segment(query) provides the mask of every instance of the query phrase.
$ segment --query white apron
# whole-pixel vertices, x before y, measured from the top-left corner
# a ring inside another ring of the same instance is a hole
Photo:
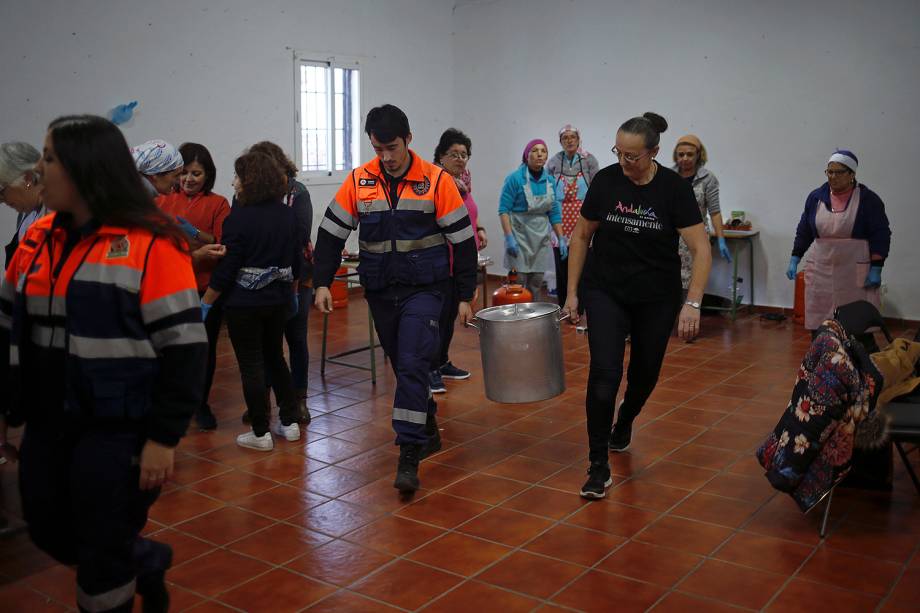
[[[811,330],[818,328],[824,320],[832,318],[835,308],[859,300],[865,300],[879,307],[879,288],[865,288],[864,283],[870,267],[870,254],[867,240],[851,238],[860,202],[860,189],[857,185],[844,212],[832,212],[824,202],[818,202],[816,213],[816,230],[820,237],[812,243],[805,269],[806,290],[805,301],[805,328]]]
[[[506,269],[515,269],[521,273],[542,273],[551,268],[553,264],[550,226],[548,215],[555,200],[554,188],[549,179],[550,174],[546,173],[546,194],[542,196],[535,196],[531,187],[528,167],[524,165],[522,169],[524,174],[524,183],[523,188],[528,207],[527,212],[510,212],[509,216],[513,234],[518,244],[518,257],[512,257],[505,251],[504,264]]]

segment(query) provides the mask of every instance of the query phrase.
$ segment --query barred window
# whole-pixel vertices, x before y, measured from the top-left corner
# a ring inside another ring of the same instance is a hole
[[[360,101],[360,72],[357,63],[347,63],[330,60],[310,60],[301,58],[296,61],[299,101],[296,117],[298,162],[301,171],[316,177],[323,175],[331,176],[340,171],[348,171],[360,165],[361,106]]]

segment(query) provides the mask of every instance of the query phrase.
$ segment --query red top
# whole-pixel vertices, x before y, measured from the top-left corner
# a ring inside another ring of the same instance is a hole
[[[216,193],[205,194],[201,192],[189,198],[184,192],[175,192],[170,194],[157,196],[157,204],[162,211],[174,217],[182,217],[201,231],[213,235],[216,243],[221,243],[223,220],[229,215],[231,208],[226,198]],[[199,293],[204,292],[208,287],[212,265],[204,267],[196,267],[196,280]],[[202,241],[192,239],[190,247],[194,250],[204,245]]]

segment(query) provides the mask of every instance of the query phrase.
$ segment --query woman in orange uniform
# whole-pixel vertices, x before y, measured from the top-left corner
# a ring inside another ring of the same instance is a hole
[[[169,546],[140,537],[148,509],[173,469],[174,451],[202,397],[207,344],[185,235],[157,207],[142,185],[121,131],[106,119],[93,116],[61,117],[50,124],[39,166],[43,203],[53,212],[31,226],[16,250],[0,286],[0,441],[6,449],[6,426],[26,424],[19,459],[23,515],[34,543],[61,563],[77,567],[77,604],[81,611],[132,611],[135,591],[144,597],[144,611],[166,611],[169,603],[163,576],[172,558]]]

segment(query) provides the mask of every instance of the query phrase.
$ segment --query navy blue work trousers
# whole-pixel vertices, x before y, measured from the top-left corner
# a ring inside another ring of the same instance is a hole
[[[429,373],[432,362],[440,349],[439,323],[444,298],[441,292],[433,290],[424,290],[406,295],[398,291],[383,290],[379,292],[367,292],[366,297],[380,342],[393,367],[397,382],[394,403],[392,424],[396,435],[396,444],[425,444],[428,439],[425,426],[429,414],[434,415],[437,409],[429,387]]]

